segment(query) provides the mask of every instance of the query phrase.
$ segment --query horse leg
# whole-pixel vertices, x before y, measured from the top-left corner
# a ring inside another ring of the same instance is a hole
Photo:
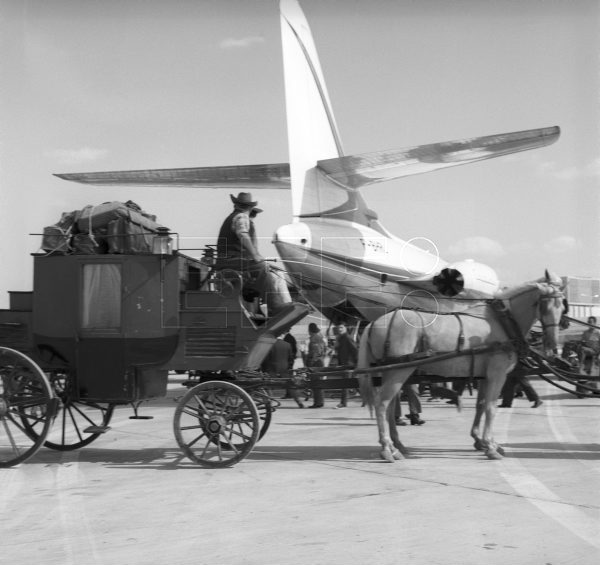
[[[388,423],[390,431],[390,435],[393,446],[397,449],[392,454],[395,459],[402,459],[408,455],[408,450],[402,443],[399,437],[396,421],[396,408],[397,396],[389,404],[387,413]]]
[[[487,384],[485,398],[485,421],[482,439],[484,445],[486,449],[486,455],[489,459],[496,460],[502,459],[504,452],[501,446],[496,443],[493,437],[493,426],[497,408],[498,397],[506,379],[507,372],[511,370],[515,363],[516,357],[514,353],[506,353],[492,356],[489,362],[487,370]]]
[[[399,438],[398,432],[395,421],[395,399],[392,399],[387,409],[387,422],[390,432],[391,448],[391,455],[394,460],[399,460],[404,459],[403,454],[405,449]],[[384,448],[382,452],[382,457],[387,460],[390,460],[384,456],[384,452],[387,453]]]
[[[474,448],[477,450],[483,451],[485,448],[481,437],[480,430],[481,419],[484,412],[485,404],[485,393],[487,386],[487,380],[481,379],[478,384],[475,415],[474,417],[470,434],[474,441]]]
[[[401,451],[402,447],[395,424],[393,400],[399,392],[406,377],[398,381],[395,375],[384,375],[382,385],[375,395],[375,410],[379,434],[379,440],[382,447],[380,454],[381,458],[389,462],[393,462],[403,458]]]

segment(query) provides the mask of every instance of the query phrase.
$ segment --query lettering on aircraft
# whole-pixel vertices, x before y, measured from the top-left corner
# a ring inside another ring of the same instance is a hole
[[[386,247],[384,243],[383,239],[360,238],[361,243],[365,249],[378,253],[387,253]]]

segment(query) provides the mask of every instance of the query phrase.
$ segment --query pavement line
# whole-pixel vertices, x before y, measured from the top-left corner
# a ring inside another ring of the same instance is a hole
[[[559,402],[545,402],[544,405],[546,415],[549,422],[552,433],[559,443],[575,445],[582,442],[572,433],[567,420],[563,413],[562,408]],[[600,472],[600,466],[584,459],[581,459],[573,455],[574,458],[585,466],[590,468],[596,472]],[[561,427],[558,427],[554,421],[560,419],[561,421]]]
[[[73,493],[72,489],[85,487],[85,482],[81,481],[79,462],[71,460],[67,462],[62,462],[57,466],[55,491],[58,499],[58,512],[63,532],[62,538],[65,555],[63,561],[66,565],[79,565],[83,563],[102,565],[104,562],[101,557],[95,542],[95,538],[90,528],[85,511],[85,501],[79,494]]]
[[[600,521],[582,511],[578,508],[567,503],[535,477],[515,458],[507,457],[501,462],[503,469],[499,473],[516,491],[545,514],[578,537],[594,547],[600,550]],[[508,436],[508,429],[512,412],[512,408],[505,411],[505,418],[496,418],[494,432],[500,444],[505,443]]]
[[[17,468],[13,468],[11,469],[7,468],[2,470],[2,488],[0,488],[0,515],[7,515],[6,509],[9,502],[18,496],[24,483],[24,474]]]

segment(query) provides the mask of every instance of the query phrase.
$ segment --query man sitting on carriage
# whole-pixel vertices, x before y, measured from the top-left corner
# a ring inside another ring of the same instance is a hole
[[[237,197],[230,195],[235,208],[224,221],[220,229],[217,244],[217,258],[215,266],[216,270],[230,269],[240,272],[244,279],[244,298],[251,301],[254,297],[261,297],[267,304],[269,314],[273,315],[284,304],[291,302],[291,298],[284,280],[271,271],[264,258],[258,251],[255,227],[252,218],[262,211],[257,205],[258,201],[253,201],[251,193],[240,192]]]

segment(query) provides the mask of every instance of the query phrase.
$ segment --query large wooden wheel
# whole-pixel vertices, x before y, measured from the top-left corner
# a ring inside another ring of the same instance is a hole
[[[52,424],[57,402],[53,395],[51,387],[44,373],[37,364],[24,354],[12,349],[0,347],[0,467],[8,467],[19,464],[34,455],[44,442]],[[33,428],[38,430],[37,434],[30,433]]]
[[[259,414],[255,404],[250,395],[238,386],[224,381],[210,381],[200,384],[189,390],[181,399],[176,409],[174,419],[174,433],[179,446],[188,458],[204,467],[212,468],[229,467],[244,459],[250,452],[258,439],[260,428]]]
[[[54,426],[48,435],[44,445],[49,448],[61,451],[75,450],[88,445],[108,430],[108,425],[112,417],[114,408],[114,404],[96,403],[77,399],[74,380],[70,374],[62,372],[51,374],[50,381],[54,394],[59,400]]]

